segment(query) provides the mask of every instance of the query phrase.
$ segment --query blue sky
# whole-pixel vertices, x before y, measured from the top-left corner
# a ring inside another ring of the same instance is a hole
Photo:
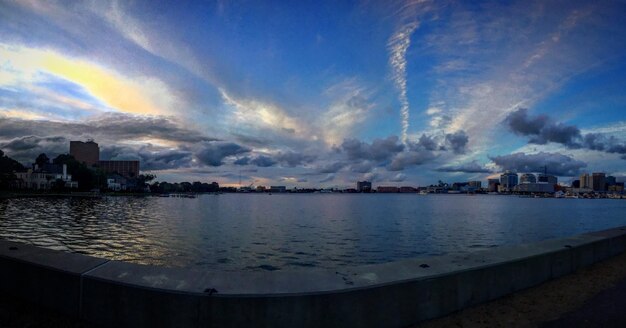
[[[142,160],[142,168],[168,181],[198,180],[237,184],[240,174],[246,184],[284,184],[290,186],[352,186],[356,180],[369,179],[377,185],[427,185],[441,179],[449,182],[484,179],[506,169],[534,171],[545,164],[565,182],[581,172],[601,171],[625,177],[626,149],[626,29],[622,17],[626,4],[615,1],[478,1],[313,1],[294,4],[278,1],[209,1],[180,3],[148,1],[0,1],[0,149],[27,164],[41,151],[53,156],[68,151],[69,140],[93,138],[101,145],[104,158]]]

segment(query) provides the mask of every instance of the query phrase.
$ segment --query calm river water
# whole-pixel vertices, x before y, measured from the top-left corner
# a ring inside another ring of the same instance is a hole
[[[626,225],[626,200],[544,199],[522,198],[511,196],[477,195],[354,194],[222,194],[199,196],[195,199],[146,197],[111,197],[100,199],[0,199],[0,239],[19,241],[49,248],[138,263],[223,270],[284,270],[306,267],[333,267],[385,262],[405,258],[468,251],[493,247],[498,245],[523,243]]]

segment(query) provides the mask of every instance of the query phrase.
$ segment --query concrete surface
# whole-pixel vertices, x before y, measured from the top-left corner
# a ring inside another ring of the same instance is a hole
[[[298,272],[207,272],[190,269],[176,269],[132,264],[54,251],[0,240],[0,289],[20,297],[105,326],[191,326],[319,327],[332,326],[355,327],[400,327],[440,316],[536,285],[626,251],[626,228],[616,228],[599,232],[523,245],[496,248],[464,255],[452,255],[408,260],[336,270],[311,269]]]

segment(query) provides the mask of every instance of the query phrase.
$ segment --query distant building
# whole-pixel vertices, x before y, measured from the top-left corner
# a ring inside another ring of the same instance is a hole
[[[371,182],[369,181],[358,181],[357,184],[356,190],[359,192],[370,192],[372,188]]]
[[[558,183],[558,179],[556,176],[548,174],[539,174],[537,181],[537,182],[541,182],[550,184],[555,185]]]
[[[595,191],[606,191],[606,178],[605,173],[592,173],[590,187]]]
[[[591,178],[589,174],[587,173],[581,174],[579,184],[580,188],[586,189],[587,188],[591,188]]]
[[[15,173],[17,180],[17,187],[21,189],[48,190],[60,183],[61,183],[63,188],[78,188],[78,182],[72,180],[72,175],[67,173],[67,165],[45,164],[42,168],[35,164],[32,169],[27,170],[26,172],[17,172]]]
[[[390,186],[380,186],[378,187],[377,188],[377,192],[380,193],[397,193],[399,192],[399,188],[398,187]]]
[[[482,188],[482,182],[480,181],[469,181],[468,184],[468,186],[475,189],[479,189]]]
[[[624,191],[624,183],[622,182],[616,182],[616,183],[610,186],[608,186],[608,190],[609,192],[618,193],[623,193]]]
[[[572,181],[571,187],[574,188],[580,188],[580,180],[576,180]]]
[[[498,191],[498,187],[500,184],[500,180],[498,179],[488,179],[488,191],[491,192],[496,192]]]
[[[78,161],[87,164],[88,166],[92,166],[98,164],[99,160],[99,152],[100,152],[98,144],[91,140],[86,141],[88,142],[76,141],[70,141],[70,154]]]
[[[275,193],[283,193],[287,191],[286,188],[286,186],[270,186],[270,190],[268,191]]]
[[[499,191],[511,191],[518,183],[518,175],[515,173],[509,171],[505,171],[500,177],[500,184]]]
[[[452,184],[452,188],[451,189],[455,191],[460,191],[461,189],[462,188],[468,185],[468,183],[466,182],[456,182]]]
[[[266,191],[266,187],[264,186],[257,186],[256,189],[257,192],[264,192]]]
[[[112,174],[116,173],[124,177],[129,178],[134,178],[139,175],[140,165],[139,161],[99,161],[99,166],[102,171],[108,174]]]
[[[399,188],[399,192],[402,193],[415,193],[417,191],[416,188],[409,186],[403,186]]]
[[[529,183],[536,183],[537,181],[536,177],[534,174],[530,173],[525,173],[520,176],[520,181],[519,179],[520,184]]]
[[[516,192],[529,193],[552,193],[555,191],[554,184],[543,182],[538,182],[536,183],[523,183],[516,185],[512,190]]]

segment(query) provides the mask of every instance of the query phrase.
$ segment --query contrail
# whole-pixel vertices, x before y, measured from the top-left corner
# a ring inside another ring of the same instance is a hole
[[[408,137],[407,136],[409,124],[409,102],[407,97],[406,64],[407,66],[406,54],[411,42],[411,36],[418,26],[417,20],[400,27],[392,36],[389,40],[388,45],[390,52],[389,62],[392,68],[392,78],[399,93],[399,100],[401,107],[401,120],[402,130],[401,137],[402,141],[406,146]]]

